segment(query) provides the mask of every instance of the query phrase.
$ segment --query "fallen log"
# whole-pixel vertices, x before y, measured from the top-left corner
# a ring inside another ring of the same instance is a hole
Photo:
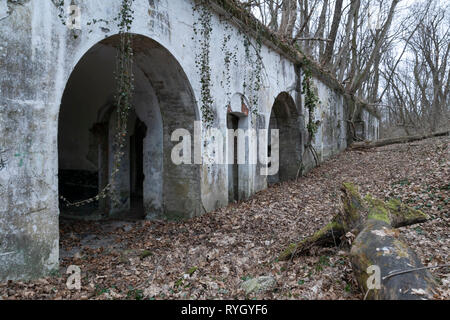
[[[403,300],[426,299],[432,298],[436,284],[430,272],[424,269],[420,260],[415,253],[399,236],[399,232],[392,227],[412,224],[426,220],[426,216],[418,210],[403,211],[407,209],[404,205],[402,210],[395,210],[402,206],[397,203],[386,203],[369,197],[365,197],[369,212],[363,229],[359,233],[353,243],[350,253],[351,262],[356,279],[366,298],[380,300]],[[393,273],[413,269],[421,269],[395,275]],[[372,271],[377,273],[371,279]]]
[[[294,256],[299,255],[310,249],[313,245],[326,246],[338,245],[340,242],[340,238],[348,232],[357,235],[363,228],[364,213],[368,213],[367,202],[376,204],[389,214],[390,224],[395,228],[422,222],[426,221],[427,216],[420,211],[411,208],[403,204],[398,199],[392,199],[384,203],[380,200],[374,199],[369,195],[362,199],[356,187],[351,183],[343,183],[341,187],[341,207],[339,211],[327,225],[312,235],[304,239],[297,243],[292,243],[279,255],[278,260],[282,261],[287,260]]]
[[[428,217],[423,212],[411,208],[394,199],[385,202],[368,195],[362,199],[356,187],[350,183],[343,183],[341,190],[341,209],[329,224],[311,236],[296,244],[292,244],[280,254],[279,260],[287,260],[306,251],[314,245],[337,245],[342,237],[349,231],[356,236],[350,252],[351,261],[358,284],[368,299],[426,299],[431,298],[436,284],[428,270],[424,269],[418,257],[399,237],[399,233],[395,228],[426,221]],[[410,271],[396,274],[397,271],[411,270]],[[374,277],[371,272],[375,272]]]
[[[391,138],[382,139],[371,141],[355,142],[351,144],[350,149],[357,150],[363,149],[367,149],[384,146],[394,144],[405,143],[422,140],[430,138],[435,137],[445,136],[450,134],[450,131],[446,131],[436,132],[429,134],[425,135],[405,136],[407,137]]]

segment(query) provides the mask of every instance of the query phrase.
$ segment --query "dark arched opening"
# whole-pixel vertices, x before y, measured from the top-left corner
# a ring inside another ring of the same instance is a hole
[[[269,125],[268,148],[268,154],[269,158],[272,154],[272,144],[270,132],[271,129],[279,129],[279,169],[277,174],[268,176],[268,184],[276,183],[289,180],[295,178],[301,161],[301,135],[299,121],[299,114],[294,101],[288,93],[282,92],[276,98],[271,111]],[[270,163],[269,166],[274,165]]]
[[[74,215],[82,218],[103,216],[102,217],[187,218],[197,215],[201,212],[200,195],[200,169],[197,164],[176,166],[171,160],[171,151],[174,144],[171,140],[172,131],[182,127],[193,133],[194,121],[198,119],[196,103],[190,84],[178,61],[163,47],[152,39],[138,35],[133,35],[134,62],[134,92],[123,159],[118,174],[111,179],[114,166],[114,141],[117,130],[115,120],[117,115],[114,98],[116,91],[115,71],[117,51],[120,38],[116,34],[96,44],[83,56],[74,69],[67,83],[62,100],[59,117],[58,137],[60,194],[71,201],[80,200],[95,195],[109,183],[113,183],[120,196],[118,203],[108,198],[75,208],[60,203],[61,215]]]

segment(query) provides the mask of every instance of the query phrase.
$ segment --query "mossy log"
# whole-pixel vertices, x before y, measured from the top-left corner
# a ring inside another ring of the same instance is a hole
[[[362,199],[356,186],[351,183],[343,183],[341,187],[341,207],[339,211],[327,225],[312,235],[304,239],[297,243],[291,243],[286,249],[282,251],[278,258],[279,261],[287,260],[296,255],[300,255],[315,245],[322,246],[330,246],[339,244],[342,236],[349,232],[356,236],[364,227],[364,221],[367,214],[372,218],[384,221],[393,228],[396,228],[426,221],[429,218],[423,212],[414,209],[401,203],[398,199],[394,199],[384,202],[374,198],[369,194]]]
[[[411,225],[414,224],[424,222],[428,219],[428,216],[421,211],[412,208],[402,203],[397,199],[391,199],[385,202],[375,198],[374,199],[369,193],[364,199],[365,205],[368,211],[368,219],[372,219],[381,220],[385,222],[394,228]]]
[[[446,130],[448,131],[443,131],[431,133],[432,134],[422,135],[409,136],[394,138],[389,138],[372,141],[355,142],[351,144],[350,149],[367,149],[384,146],[394,144],[406,143],[411,142],[422,140],[434,137],[445,136],[449,135],[450,131]]]
[[[342,225],[334,221],[332,221],[323,228],[318,231],[311,236],[306,238],[298,243],[292,243],[279,255],[278,260],[281,261],[288,260],[292,257],[300,254],[312,247],[314,245],[319,245],[323,246],[332,245],[336,245],[340,238],[344,233],[344,229]]]
[[[350,255],[356,278],[362,290],[367,294],[365,298],[378,299],[424,299],[432,296],[435,283],[430,273],[424,269],[411,271],[411,269],[424,268],[416,255],[399,237],[399,233],[395,228],[426,221],[429,217],[422,212],[411,208],[394,199],[385,202],[368,195],[362,199],[356,187],[350,183],[342,183],[341,209],[329,224],[311,236],[296,244],[292,244],[280,254],[279,260],[286,260],[305,251],[314,245],[330,245],[339,243],[341,237],[351,231],[356,237],[351,249]],[[380,271],[379,278],[379,286],[373,287],[369,290],[367,283],[369,277],[368,270],[369,266],[378,266]],[[407,270],[408,272],[397,275],[392,274],[393,272]]]

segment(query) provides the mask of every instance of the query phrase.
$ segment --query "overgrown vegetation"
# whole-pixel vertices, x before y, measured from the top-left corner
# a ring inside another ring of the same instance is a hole
[[[199,51],[196,55],[195,62],[199,72],[201,88],[200,95],[201,95],[200,100],[201,105],[200,107],[202,114],[202,119],[206,126],[207,127],[211,127],[214,122],[215,118],[213,107],[214,100],[213,100],[211,92],[211,76],[210,55],[211,37],[212,27],[211,23],[212,15],[211,9],[208,1],[203,0],[196,3],[193,7],[193,14],[198,14],[198,18],[194,17],[194,22],[193,29],[195,36],[193,39],[198,41]]]
[[[319,158],[317,152],[312,144],[319,127],[320,121],[315,121],[315,111],[320,102],[318,95],[312,82],[312,73],[309,67],[309,61],[305,58],[302,65],[303,76],[302,77],[302,93],[304,96],[304,104],[305,108],[308,112],[308,119],[307,128],[308,136],[307,141],[305,145],[305,151],[302,157],[302,163],[300,163],[299,173],[296,175],[302,174],[304,167],[303,161],[305,153],[310,150],[317,166],[319,163]]]
[[[311,140],[313,140],[318,129],[319,123],[315,119],[315,111],[320,102],[312,84],[312,73],[309,68],[309,64],[308,60],[304,60],[304,62],[302,65],[303,74],[302,85],[302,94],[304,94],[304,104],[305,108],[308,112],[308,119],[307,130],[309,134]]]
[[[198,51],[196,54],[195,62],[199,73],[201,86],[201,96],[200,101],[201,105],[202,119],[206,127],[211,127],[215,120],[214,102],[211,91],[211,75],[212,71],[210,63],[212,24],[212,13],[209,1],[202,0],[196,2],[193,7],[194,21],[193,29],[194,33],[193,41],[197,41]],[[244,48],[244,66],[243,94],[249,97],[250,107],[252,114],[258,114],[259,93],[262,86],[262,72],[264,67],[261,55],[262,45],[262,38],[259,33],[254,41],[247,33],[249,31],[240,29],[239,36],[243,38],[242,44]],[[223,60],[224,64],[223,78],[221,84],[225,91],[227,99],[225,106],[230,104],[232,95],[231,88],[231,66],[237,67],[239,65],[237,56],[239,51],[238,43],[230,48],[230,40],[232,39],[230,22],[226,21],[233,16],[229,16],[221,16],[221,20],[225,30],[221,47],[224,56]]]
[[[119,205],[120,201],[118,192],[115,188],[114,179],[119,172],[124,154],[124,149],[126,145],[126,141],[128,134],[128,120],[129,112],[132,107],[132,99],[134,91],[133,56],[132,35],[130,32],[133,21],[133,14],[132,5],[135,0],[122,0],[122,4],[120,10],[117,20],[119,31],[120,42],[116,60],[116,72],[115,74],[117,86],[117,92],[115,96],[117,112],[116,134],[113,147],[115,152],[113,164],[114,168],[112,172],[109,185],[111,189],[111,199],[115,205]]]

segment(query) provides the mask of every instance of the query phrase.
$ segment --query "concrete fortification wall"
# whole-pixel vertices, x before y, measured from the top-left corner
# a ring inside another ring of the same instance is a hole
[[[225,10],[226,1],[212,1],[212,9],[207,11],[191,0],[134,0],[134,17],[131,29],[133,35],[135,88],[126,155],[119,183],[124,209],[131,208],[134,194],[142,193],[146,218],[189,218],[225,205],[232,200],[229,190],[235,182],[239,200],[247,198],[257,191],[267,187],[268,179],[259,173],[260,163],[243,165],[238,168],[219,164],[174,164],[171,158],[173,147],[180,141],[172,141],[172,132],[181,127],[194,135],[196,120],[200,123],[200,152],[204,159],[214,154],[207,146],[215,139],[206,130],[208,124],[220,129],[228,144],[226,130],[233,124],[243,129],[268,129],[270,122],[280,130],[280,170],[275,182],[293,178],[301,162],[310,169],[315,161],[309,156],[302,160],[306,138],[307,111],[303,110],[301,88],[302,70],[298,62],[263,36],[260,40],[253,32],[246,33],[234,16]],[[116,20],[122,0],[86,0],[75,1],[80,14],[80,28],[70,29],[65,18],[66,5],[61,8],[52,0],[0,1],[0,280],[30,278],[47,274],[58,267],[59,251],[60,180],[63,172],[81,172],[94,175],[98,187],[105,183],[112,166],[114,115],[109,111],[114,108],[115,81],[114,74],[119,30]],[[342,94],[316,74],[313,81],[321,102],[314,117],[320,121],[318,131],[313,143],[322,160],[346,148],[348,135],[346,105]],[[368,138],[377,138],[379,121],[370,113],[363,113]],[[211,96],[212,123],[207,122],[203,109],[205,96]],[[201,70],[205,52],[210,76],[205,88],[204,74]],[[212,29],[207,44],[201,31],[203,22]],[[247,155],[258,148],[249,141],[246,148]],[[133,183],[142,178],[143,190],[138,191]],[[142,163],[134,158],[139,147]],[[139,176],[136,168],[142,166],[143,173]],[[140,134],[138,124],[145,128]]]

